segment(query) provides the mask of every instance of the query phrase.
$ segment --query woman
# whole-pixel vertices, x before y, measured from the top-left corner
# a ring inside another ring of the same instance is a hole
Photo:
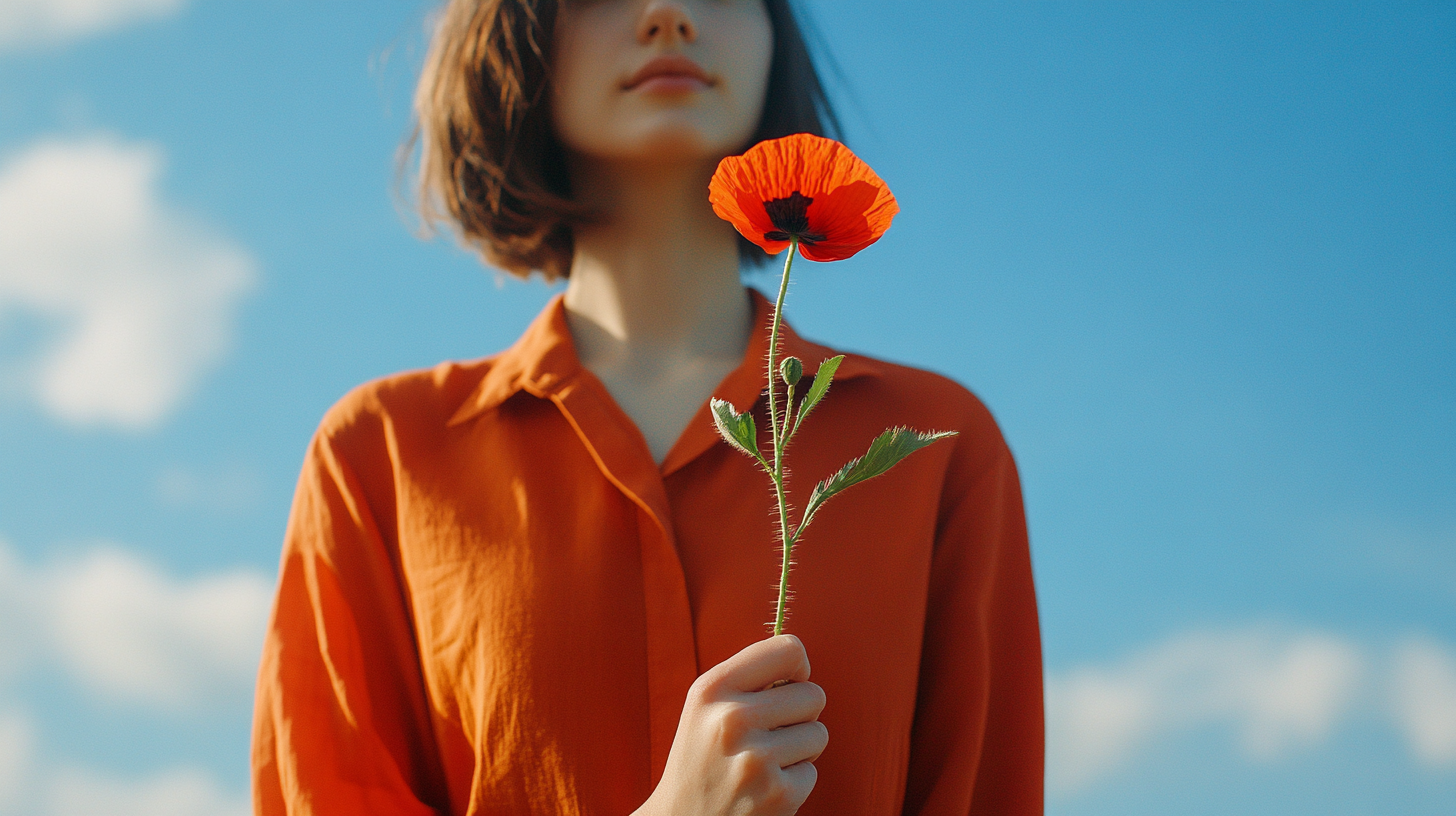
[[[424,203],[497,267],[569,281],[512,349],[491,358],[398,375],[357,388],[327,414],[306,458],[284,546],[278,595],[261,668],[254,731],[254,797],[259,814],[944,814],[1041,812],[1040,646],[1016,467],[989,413],[963,388],[935,375],[851,354],[789,457],[796,485],[814,485],[890,424],[960,431],[823,513],[799,553],[792,635],[763,638],[775,569],[770,497],[762,472],[716,438],[705,404],[711,394],[762,414],[768,307],[739,282],[739,261],[757,252],[711,212],[705,191],[716,162],[764,138],[822,129],[823,95],[785,0],[453,0],[441,16],[418,92]],[[786,331],[783,349],[813,365],[835,353]]]

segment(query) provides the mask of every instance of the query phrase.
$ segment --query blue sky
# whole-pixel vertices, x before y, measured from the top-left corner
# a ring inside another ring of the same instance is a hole
[[[1051,731],[1050,814],[1439,814],[1456,801],[1456,8],[1448,3],[877,3],[818,0],[808,8],[843,73],[833,84],[855,148],[895,190],[903,211],[882,242],[846,263],[801,267],[788,310],[801,331],[834,345],[942,371],[974,389],[996,413],[1022,468],[1043,617]],[[390,191],[428,4],[229,2],[202,0],[0,0],[0,813],[245,813],[250,680],[291,490],[305,443],[324,410],[354,383],[394,371],[487,354],[509,345],[552,290],[499,278],[445,241],[418,241]]]

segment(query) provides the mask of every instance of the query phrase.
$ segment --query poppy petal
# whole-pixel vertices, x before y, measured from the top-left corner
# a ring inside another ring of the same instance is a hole
[[[770,241],[763,236],[775,229],[759,197],[760,180],[754,177],[752,168],[735,163],[731,164],[725,159],[713,177],[709,187],[709,199],[716,214],[733,225],[745,238],[761,247],[769,254],[778,254],[790,244],[786,241]]]
[[[790,242],[766,237],[773,232],[777,238],[784,234],[769,216],[764,204],[798,194],[814,200],[806,207],[807,226],[801,234],[800,252],[810,260],[822,261],[846,259],[876,241],[888,228],[899,208],[885,183],[841,142],[808,134],[796,135],[760,142],[740,156],[723,158],[709,185],[709,199],[716,213],[732,224],[746,238],[773,255],[783,250]]]

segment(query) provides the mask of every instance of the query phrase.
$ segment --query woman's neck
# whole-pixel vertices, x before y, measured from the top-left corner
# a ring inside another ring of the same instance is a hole
[[[752,305],[739,278],[736,232],[713,213],[707,201],[707,185],[714,167],[651,167],[596,164],[572,168],[575,186],[593,191],[589,202],[605,214],[600,222],[574,231],[575,252],[565,299],[569,325],[581,362],[603,382],[612,396],[641,430],[656,461],[661,463],[678,436],[719,382],[741,362],[752,327]]]
[[[574,177],[594,192],[593,203],[606,213],[600,223],[575,230],[575,253],[565,300],[581,359],[587,364],[660,363],[683,357],[742,358],[751,326],[751,305],[739,278],[736,232],[713,213],[707,201],[707,185],[713,167],[595,165],[577,168]]]

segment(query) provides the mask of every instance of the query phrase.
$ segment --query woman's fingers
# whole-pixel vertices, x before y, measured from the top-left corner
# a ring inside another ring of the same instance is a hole
[[[817,760],[826,748],[828,740],[828,729],[821,723],[814,721],[801,723],[771,731],[763,732],[763,749],[779,767],[786,770],[801,763],[807,764]]]
[[[807,681],[810,671],[808,657],[801,642],[794,635],[781,635],[753,643],[711,670],[713,684],[719,691],[756,692],[781,679]]]
[[[794,636],[782,636],[756,642],[698,677],[689,692],[661,781],[641,812],[648,813],[734,813],[793,814],[805,800],[818,778],[813,764],[827,745],[827,729],[816,720],[825,703],[824,690],[809,681],[809,662],[803,646]],[[795,681],[780,687],[768,687],[778,678]]]
[[[791,684],[758,692],[753,695],[755,703],[754,710],[759,718],[754,725],[766,729],[773,729],[816,720],[826,705],[825,691],[816,684],[808,682],[797,682]]]
[[[809,760],[782,769],[782,778],[787,789],[787,794],[786,798],[790,800],[795,810],[802,805],[812,791],[817,781],[817,769]]]

